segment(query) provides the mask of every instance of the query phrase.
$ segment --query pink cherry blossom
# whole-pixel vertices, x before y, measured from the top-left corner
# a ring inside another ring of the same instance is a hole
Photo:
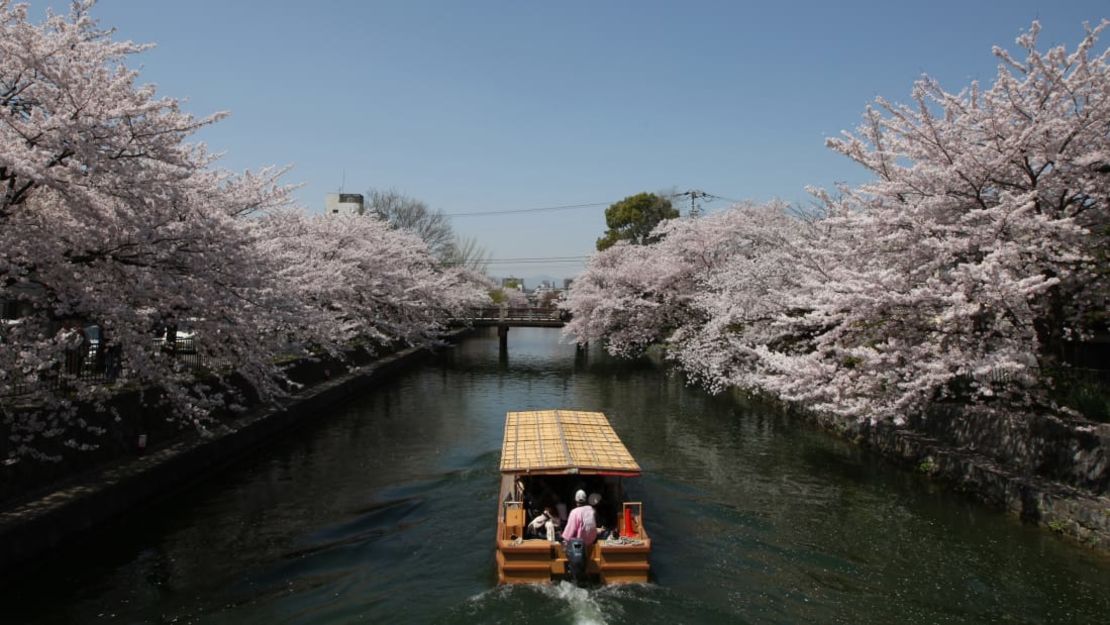
[[[857,131],[829,141],[829,146],[872,171],[874,181],[833,194],[815,190],[821,209],[809,220],[786,216],[782,207],[738,206],[704,219],[670,221],[658,227],[659,243],[621,247],[594,256],[565,303],[574,318],[566,332],[579,341],[603,341],[613,354],[632,355],[657,342],[694,379],[715,391],[732,386],[769,392],[811,409],[849,419],[903,422],[937,401],[953,398],[966,403],[1005,400],[1009,406],[1045,403],[1069,343],[1106,327],[1110,285],[1108,197],[1110,193],[1110,51],[1094,52],[1105,21],[1089,31],[1076,50],[1037,50],[1038,24],[1019,38],[1020,58],[998,49],[999,75],[987,90],[976,84],[952,94],[927,76],[916,83],[911,106],[879,99]]]
[[[144,389],[145,401],[160,403],[152,410],[184,425],[206,428],[214,408],[238,403],[221,381],[242,380],[265,400],[282,395],[280,359],[321,349],[338,355],[354,341],[373,345],[424,344],[435,340],[445,321],[463,307],[483,301],[486,281],[461,270],[438,268],[419,239],[369,218],[329,220],[298,215],[289,205],[289,188],[278,181],[284,170],[271,168],[238,174],[222,171],[202,144],[188,142],[193,133],[225,116],[221,113],[199,118],[183,112],[177,99],[157,96],[154,87],[140,84],[128,61],[149,46],[115,41],[89,17],[90,1],[75,2],[69,15],[49,15],[42,25],[28,22],[26,6],[0,0],[0,298],[24,308],[21,318],[0,324],[0,417],[7,435],[0,448],[8,458],[57,456],[58,444],[84,450],[105,430],[78,417],[77,405],[101,405],[123,387]],[[80,329],[94,323],[101,328],[97,357],[110,356],[117,366],[109,383],[79,379],[88,348]],[[167,328],[187,327],[207,377],[198,380],[194,368],[157,343]]]

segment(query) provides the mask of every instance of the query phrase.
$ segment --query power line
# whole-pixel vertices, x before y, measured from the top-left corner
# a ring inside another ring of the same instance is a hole
[[[609,206],[621,200],[612,201],[552,206],[517,209],[449,213],[442,213],[446,217],[470,217],[533,213],[568,210],[596,207]],[[723,200],[735,203],[739,201],[698,190],[692,190],[663,196],[668,198],[685,197],[690,197],[692,206],[691,214],[696,216],[699,212],[694,203],[696,199]]]
[[[710,194],[706,194],[710,197],[716,200],[722,200],[730,202],[735,204],[742,203],[742,201],[722,196]]]
[[[564,210],[583,208],[605,206],[611,205],[614,202],[599,202],[593,203],[530,208],[522,209],[513,209],[490,211],[464,212],[458,213],[444,213],[444,216],[449,217],[485,216],[494,215],[540,212]]]
[[[690,206],[689,215],[696,218],[702,214],[702,209],[698,202],[699,198],[703,203],[707,202],[724,201],[734,204],[741,203],[741,201],[710,193],[700,190],[690,190],[688,191],[674,194],[672,197],[678,197],[682,196],[690,198]]]
[[[558,264],[581,264],[588,260],[591,256],[584,255],[574,256],[524,257],[488,259],[486,265],[535,265]],[[611,205],[616,202],[597,202],[590,203],[521,209],[512,209],[493,211],[481,211],[465,213],[443,213],[448,217],[483,216],[542,212],[605,206]],[[690,190],[685,192],[666,195],[666,198],[689,197],[691,201],[691,215],[697,217],[701,212],[695,202],[699,199],[710,202],[721,200],[735,203],[739,201],[698,190]]]
[[[503,261],[491,260],[486,263],[490,265],[504,265],[508,266],[521,265],[543,265],[566,264],[581,264],[586,262],[587,258],[584,257],[579,259],[568,259],[546,260],[541,259],[525,261]]]
[[[495,260],[507,262],[510,261],[532,261],[555,260],[579,260],[588,258],[588,255],[576,255],[572,256],[563,256],[541,257],[528,257],[506,258],[495,259]]]

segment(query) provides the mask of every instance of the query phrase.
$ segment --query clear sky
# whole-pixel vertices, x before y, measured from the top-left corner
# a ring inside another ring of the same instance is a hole
[[[915,79],[926,72],[954,91],[974,80],[989,82],[997,71],[991,45],[1013,48],[1015,37],[1035,19],[1042,21],[1042,45],[1076,44],[1084,23],[1110,17],[1110,3],[1090,1],[772,2],[633,1],[549,2],[472,1],[102,0],[93,13],[122,38],[158,44],[140,58],[143,82],[156,83],[161,94],[189,99],[185,108],[198,115],[228,109],[233,116],[199,135],[213,150],[225,152],[224,167],[239,170],[273,164],[294,166],[287,181],[303,184],[296,195],[306,209],[321,212],[325,192],[394,188],[449,213],[486,211],[610,202],[641,191],[698,189],[733,199],[808,201],[804,186],[862,182],[865,172],[824,147],[824,138],[856,126],[866,105],[877,95],[905,102]],[[604,229],[604,206],[516,215],[453,218],[458,233],[475,237],[499,259],[585,256]],[[493,264],[491,274],[534,277],[573,277],[582,263]],[[64,1],[35,0],[31,15],[39,21],[47,5],[64,8]]]

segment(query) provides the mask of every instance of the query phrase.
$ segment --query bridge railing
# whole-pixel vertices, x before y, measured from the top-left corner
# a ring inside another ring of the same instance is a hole
[[[519,308],[484,307],[471,309],[463,319],[479,321],[563,321],[560,309],[550,308],[519,307]]]

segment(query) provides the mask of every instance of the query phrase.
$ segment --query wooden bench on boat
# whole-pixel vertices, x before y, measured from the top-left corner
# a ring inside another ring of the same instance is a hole
[[[587,574],[603,583],[648,582],[651,540],[643,526],[643,507],[641,502],[625,501],[622,479],[640,476],[641,470],[602,413],[565,410],[545,410],[507,413],[500,467],[501,479],[497,527],[497,562],[499,583],[528,583],[558,581],[565,576],[567,559],[563,544],[540,538],[525,538],[525,532],[531,512],[525,506],[539,504],[535,495],[539,490],[573,507],[573,493],[580,488],[601,494],[599,525],[607,521],[615,540],[598,540],[587,552]]]

